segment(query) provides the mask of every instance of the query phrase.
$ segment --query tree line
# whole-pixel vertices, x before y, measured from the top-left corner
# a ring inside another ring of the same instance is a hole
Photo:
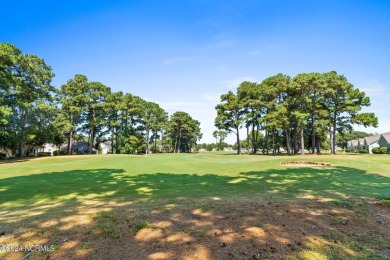
[[[231,91],[220,96],[220,104],[216,105],[217,115],[214,125],[219,129],[227,131],[236,135],[237,154],[240,154],[241,141],[239,129],[243,127],[247,128],[247,136],[254,153],[257,153],[258,147],[262,146],[262,152],[275,154],[281,147],[286,149],[288,154],[304,154],[306,148],[312,153],[321,153],[321,147],[329,146],[332,154],[336,154],[336,137],[342,137],[347,133],[352,131],[352,124],[377,127],[378,120],[374,113],[362,113],[361,109],[370,105],[370,98],[348,81],[346,77],[335,72],[335,71],[323,73],[301,73],[292,78],[283,74],[278,74],[270,77],[258,83],[244,81],[240,84],[235,93]],[[263,143],[259,146],[259,139],[263,139]],[[266,134],[262,138],[260,130]]]
[[[147,154],[151,151],[158,152],[158,147],[164,147],[165,151],[180,152],[190,152],[192,148],[201,137],[200,122],[194,119],[186,112],[178,111],[169,117],[167,112],[157,104],[143,99],[130,93],[114,92],[107,86],[99,82],[90,82],[86,76],[78,74],[58,88],[51,85],[54,74],[51,67],[45,63],[44,59],[34,55],[22,53],[16,46],[6,43],[0,43],[0,148],[4,151],[11,151],[14,156],[23,157],[28,147],[37,146],[47,143],[53,143],[59,147],[66,142],[67,154],[72,154],[72,146],[74,142],[82,140],[88,142],[88,154],[103,141],[111,141],[111,153],[131,153],[142,152]]]

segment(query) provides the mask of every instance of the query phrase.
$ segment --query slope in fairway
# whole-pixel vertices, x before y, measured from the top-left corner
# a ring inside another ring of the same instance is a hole
[[[0,234],[0,244],[55,244],[55,252],[37,252],[32,255],[41,260],[42,254],[70,258],[148,258],[152,259],[187,258],[227,258],[231,255],[244,258],[298,258],[355,257],[386,257],[389,244],[389,208],[383,201],[390,198],[390,159],[386,156],[357,155],[288,157],[282,156],[254,156],[217,153],[197,154],[166,154],[146,156],[118,155],[55,157],[0,164]],[[332,164],[328,167],[287,167],[279,163],[293,160],[327,162]],[[23,256],[25,252],[10,252],[2,251],[0,255],[5,258],[17,258]],[[372,237],[373,229],[377,235]]]

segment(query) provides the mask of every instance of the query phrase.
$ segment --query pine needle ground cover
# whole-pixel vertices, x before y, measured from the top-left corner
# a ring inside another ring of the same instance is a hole
[[[371,258],[386,259],[390,258],[390,205],[386,203],[390,198],[390,156],[384,155],[293,156],[235,155],[227,153],[200,153],[196,154],[162,154],[146,156],[111,155],[75,156],[52,157],[10,162],[0,164],[0,245],[54,245],[53,251],[35,251],[29,259],[41,259],[47,257],[73,259],[182,259],[278,259],[282,258],[293,259]],[[24,251],[0,250],[0,259],[19,259],[29,252]],[[323,167],[282,165],[292,161],[320,162],[331,164]]]

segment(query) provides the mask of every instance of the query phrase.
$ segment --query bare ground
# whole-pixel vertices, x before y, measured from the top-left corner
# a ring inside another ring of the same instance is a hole
[[[325,259],[330,256],[345,259],[358,257],[370,259],[390,258],[390,207],[373,201],[367,201],[356,198],[350,198],[334,203],[315,198],[288,201],[269,197],[263,198],[254,197],[249,199],[235,198],[210,198],[196,201],[186,198],[176,199],[174,204],[162,198],[161,201],[129,203],[93,201],[72,205],[36,207],[17,213],[4,211],[0,212],[0,223],[8,223],[0,227],[0,244],[13,245],[56,244],[54,252],[34,252],[29,259]],[[0,258],[5,259],[21,259],[27,252],[0,252]]]

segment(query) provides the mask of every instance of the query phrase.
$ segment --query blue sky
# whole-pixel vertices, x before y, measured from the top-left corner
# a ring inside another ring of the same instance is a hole
[[[14,44],[25,53],[33,53],[45,59],[56,75],[53,84],[58,87],[76,74],[84,74],[92,81],[99,81],[116,91],[121,90],[158,103],[170,113],[180,110],[188,112],[194,118],[200,121],[205,142],[212,142],[213,123],[216,113],[214,108],[221,94],[234,89],[244,80],[260,82],[267,77],[279,73],[283,73],[292,76],[302,72],[324,72],[334,70],[345,75],[352,84],[365,91],[372,101],[371,107],[364,110],[375,112],[379,118],[379,127],[365,130],[369,132],[390,132],[390,14],[390,1],[339,1],[326,0],[212,1],[155,1],[57,1],[2,1],[2,14],[0,18],[0,41]],[[227,141],[234,142],[234,136],[230,136]]]

